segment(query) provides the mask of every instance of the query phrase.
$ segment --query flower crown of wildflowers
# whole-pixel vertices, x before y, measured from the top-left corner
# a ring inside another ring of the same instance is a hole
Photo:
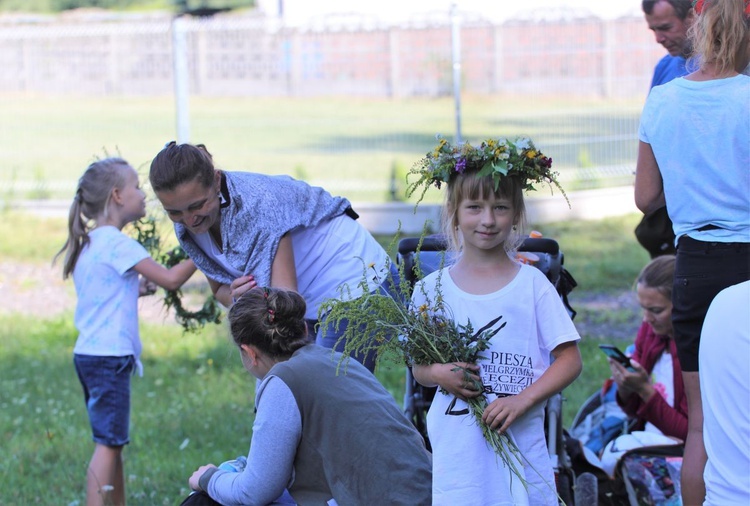
[[[416,163],[407,176],[417,176],[416,180],[408,184],[407,197],[411,196],[418,188],[423,187],[417,203],[421,202],[428,188],[433,185],[439,189],[443,183],[449,183],[455,176],[468,170],[477,171],[476,177],[492,176],[496,190],[504,177],[516,177],[522,180],[522,188],[527,191],[535,190],[534,184],[543,183],[556,186],[567,200],[567,196],[557,179],[558,173],[551,170],[552,160],[537,149],[529,138],[518,138],[513,141],[503,138],[483,140],[477,148],[466,142],[455,145],[438,135],[438,145],[423,158]]]

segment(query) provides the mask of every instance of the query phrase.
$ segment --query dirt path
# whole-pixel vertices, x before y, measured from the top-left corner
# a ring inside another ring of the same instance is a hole
[[[578,313],[574,320],[576,327],[581,335],[598,338],[605,340],[633,342],[642,321],[642,312],[635,295],[631,290],[622,292],[599,294],[573,291],[569,296],[571,305]]]
[[[27,263],[15,261],[0,260],[0,316],[15,313],[48,318],[67,312],[71,313],[75,310],[76,296],[72,279],[63,282],[60,265],[53,266],[45,264]],[[139,298],[139,317],[152,323],[173,322],[172,316],[165,311],[160,290],[156,295]],[[207,283],[197,274],[185,287],[187,291],[198,290],[203,284],[207,289]]]
[[[72,313],[75,307],[75,291],[71,280],[63,281],[60,267],[41,264],[36,264],[2,260],[0,264],[0,315],[19,313],[46,318],[66,312]],[[616,340],[633,340],[640,322],[640,311],[634,295],[631,291],[612,294],[597,294],[575,291],[570,294],[570,303],[578,313],[574,321],[580,333],[587,336]],[[140,318],[151,323],[173,322],[172,316],[166,313],[162,304],[161,291],[154,296],[140,298],[139,312]],[[186,287],[185,292],[191,292],[208,287],[200,274],[196,274]],[[202,295],[195,295],[192,300],[197,308],[202,302]]]

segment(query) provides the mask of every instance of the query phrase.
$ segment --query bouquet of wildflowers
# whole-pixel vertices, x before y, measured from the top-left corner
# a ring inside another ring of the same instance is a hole
[[[367,271],[363,277],[364,295],[354,298],[347,296],[348,289],[344,287],[341,299],[330,299],[321,304],[318,316],[323,317],[337,329],[344,322],[349,322],[339,342],[345,342],[341,366],[345,367],[350,355],[376,352],[378,363],[384,360],[408,365],[428,365],[438,363],[475,363],[483,357],[482,352],[489,348],[489,340],[504,327],[505,323],[496,329],[490,329],[503,317],[498,317],[485,326],[475,331],[470,323],[463,325],[456,324],[439,294],[431,307],[428,303],[415,308],[410,302],[413,288],[405,280],[403,263],[399,268],[401,280],[398,297],[393,297],[377,292],[369,293],[366,286]],[[466,400],[471,414],[481,429],[488,444],[515,476],[521,479],[526,487],[526,481],[522,469],[518,469],[517,462],[524,458],[513,440],[506,434],[501,434],[492,429],[481,420],[488,401],[483,394]],[[464,370],[464,381],[474,383],[475,390],[482,391],[483,385],[470,377],[468,371]],[[423,276],[416,261],[415,271],[418,279]]]
[[[479,177],[492,176],[497,188],[502,177],[517,177],[522,179],[524,191],[535,190],[534,184],[543,182],[557,187],[567,200],[565,193],[557,179],[558,174],[552,170],[552,160],[537,149],[530,138],[518,138],[513,141],[503,138],[483,140],[478,147],[466,142],[455,145],[438,135],[438,145],[414,165],[407,176],[411,181],[407,188],[407,197],[411,196],[418,188],[423,187],[417,203],[422,200],[428,188],[433,185],[439,189],[443,183],[448,183],[452,177],[468,170],[477,170]]]

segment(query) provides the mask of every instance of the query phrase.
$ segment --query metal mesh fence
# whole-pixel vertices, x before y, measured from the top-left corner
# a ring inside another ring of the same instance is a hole
[[[451,26],[444,16],[391,26],[340,19],[298,27],[285,26],[277,21],[247,15],[185,20],[190,100],[205,105],[209,113],[191,105],[190,118],[195,134],[219,124],[225,133],[213,143],[238,152],[224,152],[234,168],[289,173],[369,201],[387,198],[395,165],[411,163],[431,147],[434,133],[453,134]],[[555,21],[511,20],[497,25],[481,19],[461,20],[461,90],[469,105],[461,110],[466,139],[475,141],[484,136],[524,134],[533,136],[538,146],[551,155],[568,184],[580,188],[631,183],[636,149],[637,122],[655,62],[663,55],[640,16],[608,21],[589,17]],[[102,146],[122,146],[115,131],[101,138],[99,122],[106,122],[109,104],[139,104],[151,100],[169,100],[174,88],[172,24],[169,18],[126,18],[115,21],[4,24],[0,32],[0,105],[4,118],[0,130],[0,152],[5,154],[0,173],[0,186],[22,193],[43,185],[52,193],[69,191],[91,152]],[[72,113],[65,134],[76,145],[92,144],[61,156],[55,141],[45,141],[46,129],[10,102],[36,101],[38,96],[71,103],[77,100],[100,100],[102,117],[81,125]],[[278,131],[288,142],[270,143],[265,136],[247,135],[241,148],[229,140],[250,127],[235,118],[221,118],[212,101],[234,101],[243,104],[274,100],[278,110],[247,118],[255,128]],[[174,112],[166,109],[166,115],[157,116],[163,138],[141,140],[142,148],[127,148],[145,163],[168,136]],[[403,105],[418,101],[417,114],[433,99],[440,110],[439,124],[399,115]],[[364,106],[362,119],[342,116],[341,108],[355,110],[365,101],[376,104],[374,112]],[[57,149],[44,156],[28,156],[31,151]],[[392,111],[380,117],[377,109]]]

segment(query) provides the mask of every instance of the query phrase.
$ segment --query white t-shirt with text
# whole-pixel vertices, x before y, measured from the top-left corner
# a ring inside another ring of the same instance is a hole
[[[434,301],[437,293],[441,294],[456,323],[463,325],[470,321],[475,332],[499,316],[503,316],[492,328],[503,326],[491,340],[491,348],[483,352],[484,359],[478,361],[488,401],[492,402],[497,396],[515,395],[537,380],[549,368],[551,351],[561,344],[580,339],[578,334],[555,289],[542,272],[531,266],[521,265],[520,270],[511,282],[499,291],[484,295],[474,295],[459,289],[451,278],[449,269],[444,269],[428,276],[415,287],[413,301],[418,306],[428,301]],[[554,476],[544,433],[544,404],[537,405],[513,423],[509,432],[521,451],[523,472],[528,483],[528,495],[519,480],[511,474],[487,444],[472,415],[446,414],[454,396],[437,392],[427,416],[427,429],[433,448],[433,504],[452,504],[515,505],[528,503],[532,505],[557,504]],[[451,412],[461,411],[468,405],[458,399]]]

